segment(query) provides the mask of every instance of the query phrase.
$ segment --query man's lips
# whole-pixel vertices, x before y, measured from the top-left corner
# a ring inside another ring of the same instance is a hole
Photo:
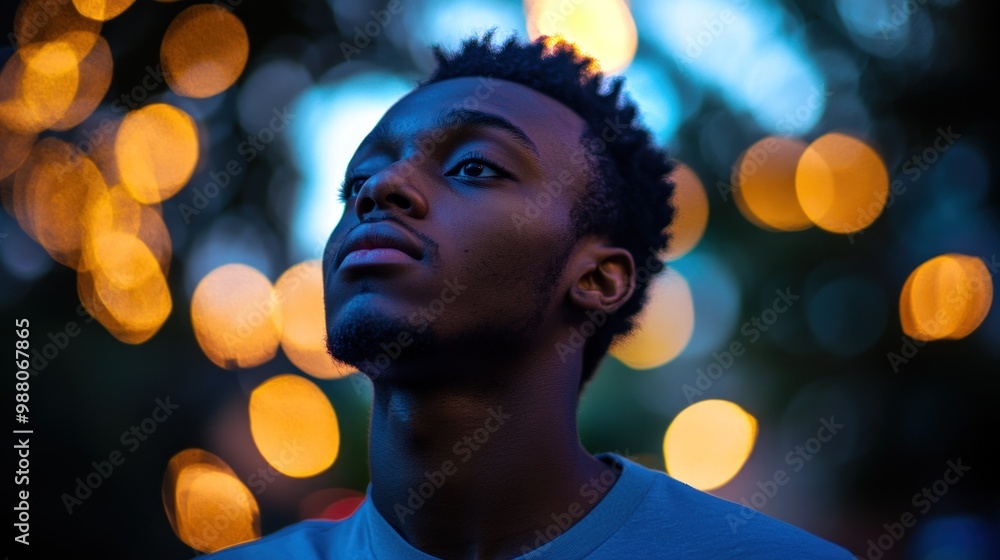
[[[376,264],[396,262],[404,262],[410,259],[421,260],[424,255],[424,248],[418,239],[405,229],[388,221],[381,221],[372,223],[363,223],[351,231],[341,244],[336,261],[336,268],[340,268],[347,259],[349,264]]]

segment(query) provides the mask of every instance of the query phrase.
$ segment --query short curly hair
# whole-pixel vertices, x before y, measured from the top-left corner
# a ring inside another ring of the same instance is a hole
[[[587,123],[581,142],[592,175],[584,194],[574,205],[571,216],[577,238],[590,234],[607,235],[610,242],[629,251],[637,267],[636,290],[629,300],[603,321],[594,320],[595,328],[584,344],[580,390],[590,380],[611,344],[628,335],[635,328],[637,315],[647,300],[649,280],[665,267],[658,256],[667,246],[670,239],[666,229],[673,220],[674,210],[671,200],[674,188],[670,175],[675,165],[664,149],[656,145],[650,132],[639,122],[636,104],[623,92],[624,78],[606,79],[592,58],[582,55],[571,43],[542,36],[530,42],[519,41],[514,34],[499,45],[494,44],[495,28],[480,36],[466,39],[457,51],[448,53],[438,46],[433,49],[437,67],[421,86],[459,77],[488,77],[522,84],[561,102]]]

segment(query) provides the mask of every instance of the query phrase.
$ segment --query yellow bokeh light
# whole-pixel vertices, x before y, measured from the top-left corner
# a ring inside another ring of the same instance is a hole
[[[191,303],[192,322],[197,340],[202,350],[211,361],[224,369],[248,368],[258,366],[274,358],[281,338],[282,324],[281,315],[271,283],[262,273],[249,266],[241,264],[228,264],[213,270],[200,281],[194,292]]]
[[[31,44],[20,49],[8,60],[0,74],[0,121],[5,127],[21,133],[38,133],[54,125],[67,114],[76,96],[80,80],[79,57],[69,43],[58,41]]]
[[[76,61],[85,58],[97,40],[103,23],[86,17],[79,13],[73,3],[65,0],[60,1],[44,0],[21,0],[15,15],[13,30],[17,48],[22,51],[26,46],[55,41],[69,42],[76,55]]]
[[[85,309],[100,322],[117,339],[130,344],[140,344],[150,339],[162,326],[172,310],[172,300],[167,282],[156,256],[143,242],[134,236],[118,232],[113,232],[95,236],[89,241],[78,275],[78,294]]]
[[[99,128],[93,129],[85,144],[87,154],[97,165],[105,179],[105,183],[109,185],[120,186],[129,197],[134,197],[124,186],[118,167],[115,154],[116,150],[115,142],[123,120],[123,118],[110,118],[102,119]]]
[[[321,262],[317,260],[311,260],[294,265],[280,277],[275,284],[275,291],[283,320],[281,343],[282,349],[295,366],[312,376],[323,379],[331,379],[345,376],[355,371],[352,367],[334,360],[327,351],[325,340],[326,329]]]
[[[649,299],[638,318],[638,327],[627,339],[612,346],[610,353],[628,367],[638,370],[651,369],[665,364],[680,354],[689,342],[694,330],[694,309],[691,291],[687,282],[676,270],[668,269],[660,274],[649,288]]]
[[[676,211],[675,218],[667,230],[672,234],[668,249],[662,257],[665,260],[675,260],[686,254],[697,245],[706,230],[709,213],[709,204],[707,195],[700,179],[689,167],[680,163],[670,177],[675,184],[675,190],[672,202]]]
[[[143,205],[134,200],[120,184],[105,190],[90,207],[86,219],[89,236],[95,237],[115,232],[134,236],[143,242],[150,250],[159,264],[164,275],[168,274],[172,253],[172,242],[162,215],[162,209],[157,205]]]
[[[103,37],[97,37],[91,50],[79,63],[78,68],[79,81],[74,96],[64,114],[53,124],[49,128],[56,130],[67,130],[79,124],[85,119],[92,114],[107,92],[111,82],[113,67],[113,60],[109,45]],[[72,32],[77,35],[82,32]]]
[[[764,229],[782,231],[796,231],[806,229],[813,225],[800,206],[796,190],[796,173],[799,159],[806,149],[806,144],[798,139],[775,137],[767,137],[753,144],[741,155],[733,179],[733,197],[739,210],[747,220]]]
[[[0,121],[0,180],[15,172],[27,158],[31,151],[37,137],[35,133],[20,133],[6,128]]]
[[[167,104],[158,103],[149,105],[126,115],[118,129],[114,146],[114,156],[122,183],[136,200],[145,204],[158,203],[175,195],[190,179],[198,160],[199,144],[196,125],[192,118],[182,110]]]
[[[532,40],[540,36],[560,37],[574,44],[579,51],[595,59],[603,72],[613,74],[625,69],[632,61],[636,53],[638,42],[636,26],[627,4],[622,0],[590,0],[586,2],[568,2],[564,0],[525,0],[524,7],[529,35]]]
[[[166,81],[172,90],[179,95],[196,98],[209,97],[220,93],[232,85],[243,72],[249,54],[249,40],[243,23],[229,11],[217,5],[201,4],[189,7],[176,16],[166,31],[161,46],[161,61]]]
[[[56,261],[73,268],[78,267],[85,236],[87,212],[106,190],[102,175],[92,161],[72,145],[52,137],[47,137],[38,142],[32,149],[28,157],[15,174],[12,198],[14,214],[23,230],[37,240]]]
[[[123,12],[135,2],[135,0],[73,0],[73,3],[81,15],[94,20],[103,21],[109,20],[119,15]]]
[[[671,423],[664,436],[663,449],[667,472],[674,478],[700,490],[712,490],[729,482],[741,469],[752,452],[757,432],[757,420],[738,405],[728,401],[714,399],[697,402],[682,410]]]
[[[231,546],[260,538],[261,534],[259,507],[253,495],[228,465],[216,456],[206,451],[198,449],[187,449],[176,454],[169,462],[164,476],[162,496],[167,516],[173,531],[184,543],[201,552],[209,553]]]
[[[959,339],[968,336],[983,322],[991,307],[993,295],[992,279],[989,270],[983,260],[976,257],[952,253],[932,258],[915,269],[904,284],[900,299],[900,313],[903,330],[909,336],[917,340]]]
[[[336,459],[339,450],[340,436],[337,418],[330,401],[318,386],[308,379],[297,375],[285,374],[271,378],[254,389],[250,396],[249,411],[251,432],[255,443],[261,454],[274,469],[290,477],[309,477],[328,469]]]
[[[888,196],[889,186],[888,174],[881,158],[871,147],[856,138],[841,133],[830,133],[818,138],[807,147],[800,158],[796,170],[796,190],[800,206],[808,218],[820,228],[837,233],[850,233],[865,229],[882,213]]]

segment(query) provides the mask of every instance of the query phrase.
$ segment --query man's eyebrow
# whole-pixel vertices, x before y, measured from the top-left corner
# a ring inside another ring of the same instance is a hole
[[[540,156],[536,145],[528,136],[525,131],[502,116],[481,111],[465,109],[455,109],[445,113],[440,117],[439,122],[442,128],[489,128],[501,130],[506,132],[515,139],[517,143],[532,153],[536,159]]]
[[[437,129],[450,129],[471,128],[494,129],[504,131],[509,135],[521,146],[531,153],[536,163],[540,162],[540,156],[536,145],[528,136],[524,130],[500,115],[476,110],[464,109],[454,109],[443,113],[438,119],[436,125]],[[381,147],[389,147],[398,146],[399,136],[395,128],[387,123],[383,122],[377,125],[359,145],[356,151],[360,151],[370,146]]]

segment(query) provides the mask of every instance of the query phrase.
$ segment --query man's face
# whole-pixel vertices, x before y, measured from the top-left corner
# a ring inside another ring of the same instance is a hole
[[[559,102],[517,83],[485,78],[458,78],[428,85],[410,93],[391,108],[357,150],[348,167],[346,209],[328,242],[323,264],[328,343],[331,354],[373,376],[398,370],[401,365],[431,358],[439,365],[466,355],[483,356],[529,346],[546,320],[551,322],[561,303],[555,296],[563,286],[562,267],[575,242],[569,210],[584,192],[588,174],[580,141],[585,124],[580,117]]]

